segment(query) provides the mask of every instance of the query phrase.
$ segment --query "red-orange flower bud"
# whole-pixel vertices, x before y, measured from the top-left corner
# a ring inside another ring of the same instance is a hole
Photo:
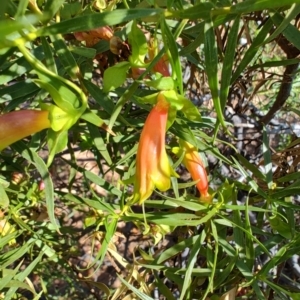
[[[193,180],[197,181],[196,186],[199,191],[201,195],[200,200],[201,201],[209,203],[211,202],[212,198],[208,191],[209,187],[208,182],[208,177],[204,165],[196,147],[185,141],[181,140],[179,141],[181,148],[179,151],[173,151],[179,153],[184,152],[183,161],[182,161],[185,166],[190,173]]]
[[[0,115],[0,151],[8,146],[13,143],[24,138],[25,137],[50,127],[50,122],[48,118],[49,111],[27,110],[21,110],[19,111],[15,111]]]

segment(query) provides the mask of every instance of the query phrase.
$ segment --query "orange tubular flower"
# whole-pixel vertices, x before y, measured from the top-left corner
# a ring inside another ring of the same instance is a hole
[[[181,140],[180,141],[180,146],[181,146],[184,153],[183,163],[190,173],[192,178],[194,181],[198,181],[196,185],[198,190],[201,194],[200,201],[206,202],[209,203],[211,202],[212,198],[208,191],[209,186],[208,185],[208,177],[206,172],[205,167],[200,156],[196,147],[185,141]]]
[[[165,148],[165,142],[166,128],[168,116],[169,104],[163,95],[159,94],[157,99],[157,103],[153,108],[147,118],[141,135],[136,158],[136,170],[134,186],[134,190],[133,203],[137,202],[141,204],[150,197],[154,189],[156,188],[163,192],[170,188],[170,177],[173,176],[177,177],[178,176],[171,167],[169,161]]]
[[[49,111],[27,110],[22,110],[18,111],[15,111],[0,115],[0,151],[15,142],[22,139],[27,136],[40,131],[47,128],[50,128],[50,122],[48,118]]]

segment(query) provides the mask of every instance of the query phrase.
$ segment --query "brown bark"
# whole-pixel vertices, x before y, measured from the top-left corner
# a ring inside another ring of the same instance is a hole
[[[283,79],[278,93],[276,99],[274,103],[268,112],[265,116],[261,118],[260,123],[263,124],[268,124],[274,116],[282,107],[285,103],[290,95],[294,78],[300,64],[287,65],[283,75]],[[300,50],[290,43],[285,37],[281,35],[277,41],[278,44],[286,54],[288,59],[296,58],[300,54]]]

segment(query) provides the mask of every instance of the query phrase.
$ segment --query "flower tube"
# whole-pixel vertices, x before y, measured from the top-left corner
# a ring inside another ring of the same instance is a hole
[[[170,177],[173,176],[177,177],[178,176],[170,165],[168,157],[165,148],[165,140],[167,121],[168,118],[169,104],[161,92],[158,96],[156,105],[152,109],[147,118],[143,129],[141,135],[138,148],[136,160],[136,171],[134,183],[134,190],[133,203],[137,202],[141,204],[150,197],[154,189],[156,188],[163,192],[170,188]]]
[[[39,110],[21,110],[19,111],[15,111],[0,115],[0,151],[8,146],[13,143],[24,138],[25,137],[50,127],[50,122],[48,118],[49,111]]]
[[[210,203],[212,198],[208,191],[209,186],[208,183],[208,177],[206,172],[205,167],[200,156],[196,147],[185,141],[180,140],[181,151],[184,151],[183,161],[182,161],[185,166],[190,173],[193,180],[197,181],[196,186],[200,193],[201,194],[200,201]]]

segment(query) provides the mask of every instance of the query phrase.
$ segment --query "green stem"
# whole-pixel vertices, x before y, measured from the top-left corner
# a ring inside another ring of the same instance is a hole
[[[81,104],[80,113],[82,113],[86,110],[87,104],[87,99],[84,93],[80,88],[70,81],[54,73],[49,70],[30,53],[25,46],[25,42],[26,42],[24,38],[23,38],[16,40],[16,45],[27,61],[31,64],[33,68],[47,77],[51,77],[61,81],[62,82],[74,91],[75,91],[81,100]]]
[[[126,0],[123,0],[123,3],[126,8],[126,9],[130,9],[130,8]]]

